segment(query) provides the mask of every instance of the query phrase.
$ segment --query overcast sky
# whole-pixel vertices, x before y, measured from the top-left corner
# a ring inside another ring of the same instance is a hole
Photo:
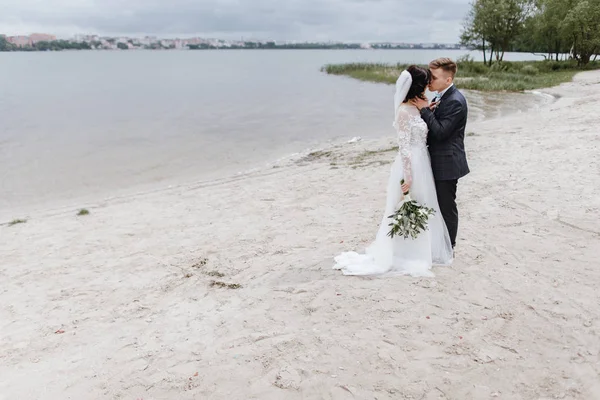
[[[11,35],[38,32],[55,34],[61,37],[69,37],[78,33],[89,33],[105,35],[126,35],[130,36],[157,35],[163,37],[182,37],[197,36],[230,39],[259,39],[317,41],[380,41],[453,43],[458,41],[462,21],[469,8],[470,0],[0,0],[0,33]]]

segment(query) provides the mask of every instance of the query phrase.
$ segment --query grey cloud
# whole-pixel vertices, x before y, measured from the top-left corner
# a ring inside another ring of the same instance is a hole
[[[32,27],[43,29],[47,32],[63,32],[75,29],[75,33],[126,34],[132,35],[151,34],[170,36],[180,35],[220,37],[230,39],[250,36],[263,39],[302,40],[321,40],[453,42],[457,40],[461,23],[469,7],[469,0],[424,1],[412,0],[287,0],[162,0],[46,0],[41,4],[34,0],[4,0],[0,10],[0,32],[11,33],[10,29]]]

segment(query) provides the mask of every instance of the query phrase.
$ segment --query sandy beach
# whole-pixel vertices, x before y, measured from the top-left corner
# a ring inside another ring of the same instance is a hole
[[[258,399],[262,400],[299,399],[600,399],[600,153],[600,71],[579,74],[573,82],[544,91],[560,98],[545,108],[470,124],[466,144],[472,173],[459,182],[460,227],[456,261],[451,268],[436,268],[433,280],[402,277],[387,279],[347,277],[332,269],[334,256],[342,251],[363,249],[374,237],[385,201],[385,188],[395,146],[392,127],[388,138],[341,144],[263,171],[204,184],[188,185],[92,204],[81,204],[91,215],[76,216],[78,208],[53,210],[28,215],[27,223],[0,226],[0,400],[59,399]]]

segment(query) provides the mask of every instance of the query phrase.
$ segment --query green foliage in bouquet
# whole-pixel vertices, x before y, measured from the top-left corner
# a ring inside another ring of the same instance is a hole
[[[391,230],[387,234],[392,238],[396,236],[401,236],[405,238],[411,237],[412,239],[416,239],[420,233],[427,229],[428,218],[436,212],[433,209],[420,205],[414,200],[410,198],[409,192],[406,192],[402,202],[397,210],[391,215],[387,217],[392,220],[389,225]],[[400,183],[404,185],[404,178]]]

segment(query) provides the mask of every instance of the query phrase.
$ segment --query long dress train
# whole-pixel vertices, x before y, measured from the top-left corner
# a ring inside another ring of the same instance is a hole
[[[453,252],[447,229],[439,209],[433,175],[426,143],[428,128],[415,107],[407,104],[402,104],[398,110],[394,124],[398,135],[399,151],[392,166],[387,188],[387,197],[384,214],[375,240],[366,250],[364,254],[353,252],[345,252],[335,257],[335,269],[340,269],[346,275],[362,275],[399,274],[415,276],[435,276],[431,270],[432,265],[449,266],[453,259]],[[416,239],[399,237],[388,237],[390,219],[388,218],[395,210],[402,197],[401,188],[401,179],[412,176],[412,185],[410,191],[411,198],[419,203],[436,210],[429,218],[428,229],[420,234]]]

